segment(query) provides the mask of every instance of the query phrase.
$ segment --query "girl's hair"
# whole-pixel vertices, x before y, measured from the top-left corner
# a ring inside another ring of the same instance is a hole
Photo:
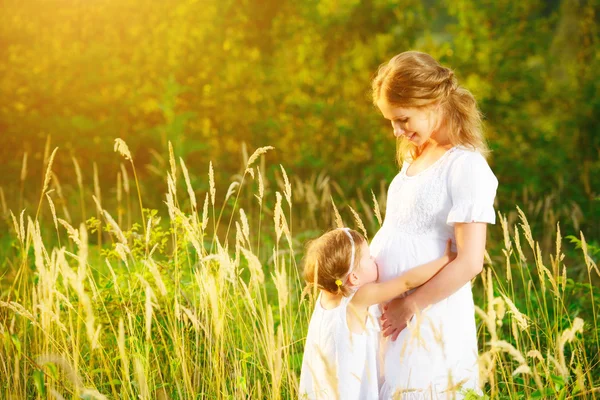
[[[476,100],[469,90],[460,86],[452,70],[442,66],[432,57],[425,53],[414,51],[407,51],[394,56],[390,61],[380,66],[372,84],[373,101],[375,105],[381,98],[392,106],[408,108],[423,108],[438,103],[442,108],[442,117],[447,127],[450,142],[454,145],[460,145],[477,150],[486,156],[489,151],[482,132],[482,116],[477,107]],[[397,152],[397,160],[401,166],[402,161],[408,157],[415,158],[419,155],[419,149],[413,145],[406,138],[402,137],[398,139]]]
[[[309,284],[315,285],[319,288],[334,294],[341,294],[346,297],[351,294],[352,290],[346,278],[350,269],[350,265],[352,252],[352,244],[346,232],[340,229],[336,229],[328,232],[309,243],[304,260],[303,278]],[[354,230],[348,230],[355,243],[354,271],[361,258],[360,251],[362,244],[365,240],[363,236]],[[335,284],[339,279],[342,283],[342,285]]]

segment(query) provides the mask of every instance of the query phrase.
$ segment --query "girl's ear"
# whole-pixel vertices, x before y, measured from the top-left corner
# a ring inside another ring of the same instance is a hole
[[[353,271],[348,277],[348,283],[352,286],[357,286],[360,284],[360,280],[357,274]]]

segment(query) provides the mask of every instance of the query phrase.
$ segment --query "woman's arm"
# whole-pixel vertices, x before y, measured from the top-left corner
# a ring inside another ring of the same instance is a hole
[[[481,272],[484,259],[487,223],[455,223],[455,233],[458,256],[429,281],[404,298],[394,300],[384,307],[384,313],[382,317],[382,329],[385,336],[392,336],[392,340],[396,339],[398,335],[415,313],[450,296]]]
[[[371,305],[386,302],[411,289],[418,287],[429,280],[445,266],[455,258],[456,254],[451,252],[451,240],[448,240],[445,253],[442,257],[430,262],[411,269],[397,277],[388,281],[380,283],[370,283],[363,286],[359,289],[352,299],[351,302],[363,307],[367,307]]]

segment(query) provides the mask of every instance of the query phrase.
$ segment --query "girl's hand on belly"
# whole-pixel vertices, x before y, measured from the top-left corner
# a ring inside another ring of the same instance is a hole
[[[383,308],[383,313],[381,319],[381,328],[384,336],[386,337],[391,336],[391,340],[395,341],[402,330],[406,328],[407,324],[416,312],[416,306],[412,300],[410,295],[404,297],[395,299],[386,304]]]

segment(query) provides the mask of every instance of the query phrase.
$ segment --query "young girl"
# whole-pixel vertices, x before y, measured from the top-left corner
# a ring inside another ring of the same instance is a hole
[[[316,286],[320,291],[309,326],[302,366],[299,393],[302,399],[377,399],[379,390],[378,355],[379,328],[377,319],[378,313],[377,304],[386,302],[407,291],[423,284],[454,258],[449,241],[444,256],[436,260],[410,270],[398,277],[383,283],[377,283],[378,270],[374,260],[370,255],[367,241],[356,231],[344,227],[326,233],[310,244],[305,258],[304,277],[307,283]]]

